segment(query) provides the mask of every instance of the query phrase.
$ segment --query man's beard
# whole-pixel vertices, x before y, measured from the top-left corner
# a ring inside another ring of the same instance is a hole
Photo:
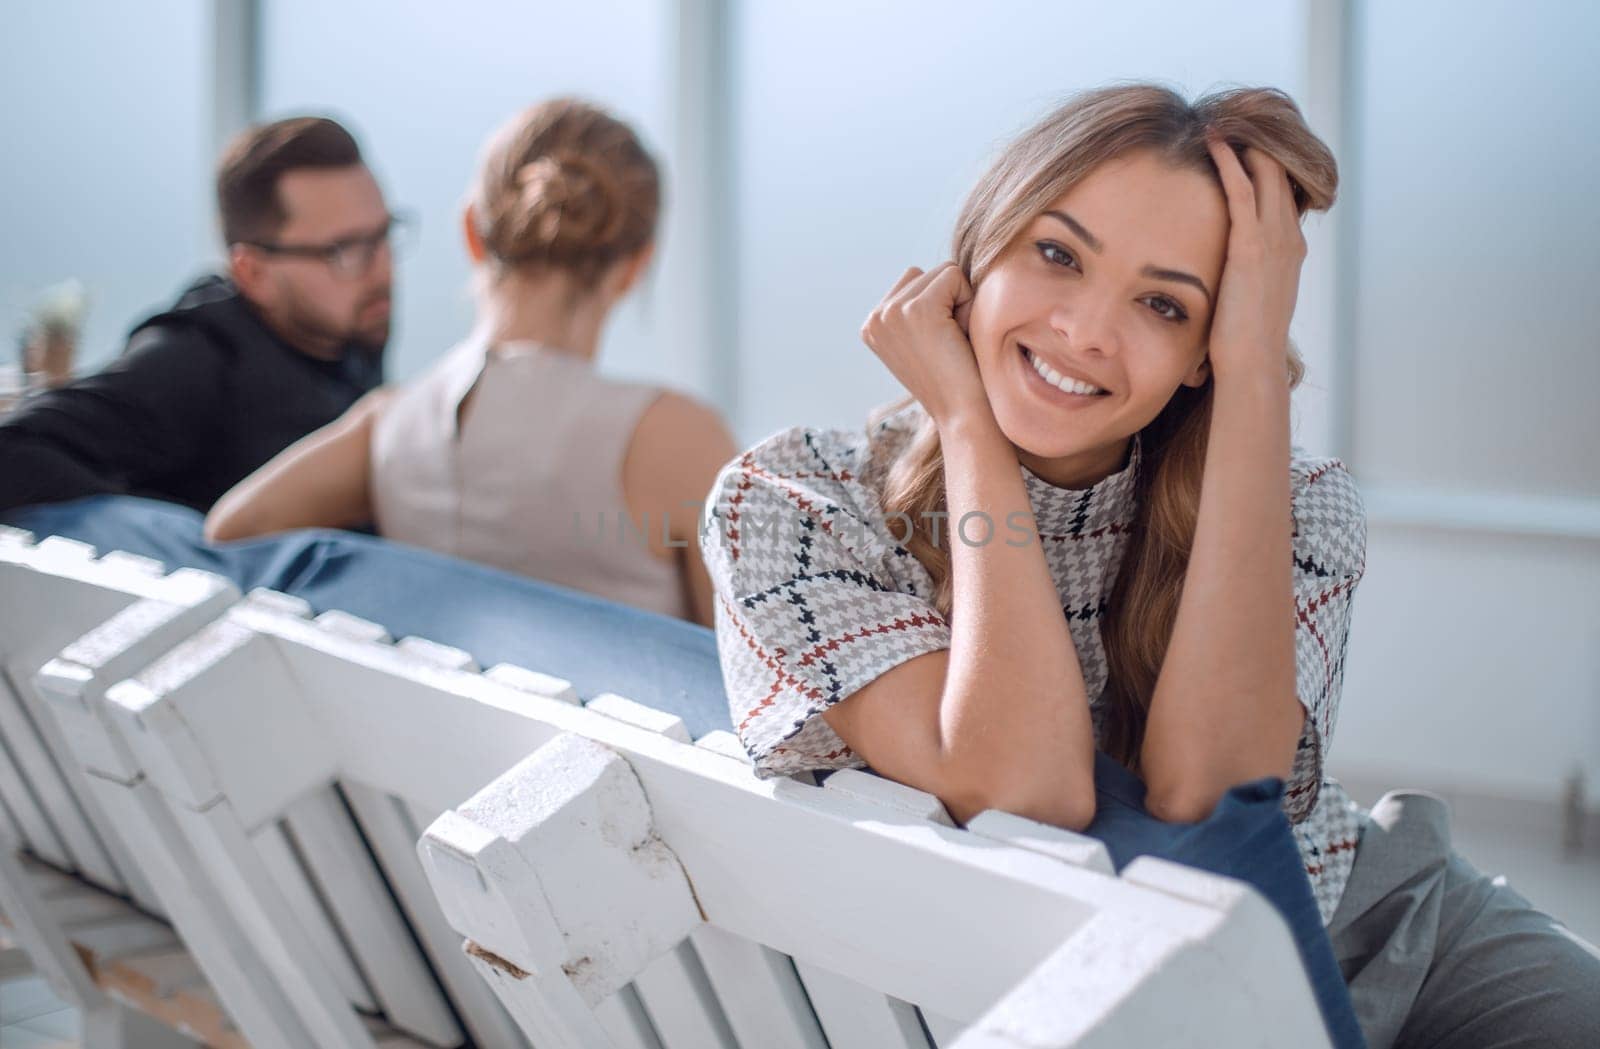
[[[338,351],[352,345],[373,354],[381,353],[388,342],[391,326],[391,314],[385,313],[378,320],[361,324],[358,318],[375,303],[390,301],[390,291],[376,292],[359,302],[352,311],[350,320],[341,325],[294,294],[286,295],[282,310],[284,333],[291,342],[320,356],[331,356]]]
[[[347,340],[379,353],[387,344],[391,329],[392,312],[391,293],[385,290],[366,299],[357,305],[353,315],[358,318],[373,305],[381,303],[391,306],[390,310],[384,311],[378,320],[362,325],[353,325]]]

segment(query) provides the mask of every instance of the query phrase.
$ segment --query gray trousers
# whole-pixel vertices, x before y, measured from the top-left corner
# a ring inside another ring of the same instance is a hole
[[[1600,951],[1536,908],[1499,878],[1483,875],[1451,848],[1446,804],[1425,792],[1396,791],[1379,800],[1364,827],[1350,879],[1329,928],[1336,957],[1351,990],[1357,1016],[1372,1049],[1555,1047],[1600,1048]]]

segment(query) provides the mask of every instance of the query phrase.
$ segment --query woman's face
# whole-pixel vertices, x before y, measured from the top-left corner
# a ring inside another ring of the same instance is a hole
[[[1062,487],[1084,487],[1122,468],[1130,438],[1157,417],[1180,385],[1200,386],[1206,381],[1205,344],[1224,261],[1229,222],[1226,202],[1219,185],[1198,170],[1174,168],[1151,152],[1137,152],[1103,164],[1037,216],[1000,255],[976,289],[967,326],[989,400],[1003,433],[1017,446],[1020,461],[1045,480]]]

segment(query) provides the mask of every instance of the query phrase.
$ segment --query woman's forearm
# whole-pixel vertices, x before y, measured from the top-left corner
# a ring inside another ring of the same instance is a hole
[[[1150,707],[1141,757],[1152,812],[1170,819],[1202,819],[1229,786],[1254,777],[1288,774],[1303,716],[1295,691],[1288,382],[1278,370],[1217,379],[1196,530],[1174,630]]]
[[[372,512],[369,479],[372,424],[383,403],[384,389],[368,394],[339,419],[297,441],[226,493],[206,516],[205,535],[214,542],[241,539],[302,527],[345,527],[369,522]]]
[[[953,569],[952,645],[940,710],[941,751],[953,778],[968,784],[984,804],[1059,825],[1084,826],[1093,814],[1093,732],[1081,667],[1033,521],[1015,450],[992,417],[982,415],[940,425],[949,516],[945,533]],[[1028,513],[1026,534],[1007,528],[1008,513]],[[992,526],[976,515],[962,528],[963,516],[976,512],[987,514]]]

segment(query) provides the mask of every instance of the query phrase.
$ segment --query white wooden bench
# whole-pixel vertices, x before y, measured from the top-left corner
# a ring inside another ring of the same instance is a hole
[[[86,1045],[156,1045],[156,1033],[138,1019],[146,1013],[212,1044],[258,1046],[460,1044],[466,1037],[341,799],[329,790],[297,799],[291,811],[250,830],[238,848],[251,877],[269,879],[282,906],[265,927],[200,852],[212,839],[185,833],[182,822],[191,813],[172,807],[106,716],[105,691],[211,622],[239,596],[226,582],[203,573],[181,572],[165,578],[154,563],[115,555],[97,560],[86,546],[52,539],[34,546],[24,534],[0,533],[0,657],[11,715],[4,723],[6,810],[28,814],[0,828],[0,909],[35,963],[67,999],[84,1011]],[[134,885],[144,922],[161,930],[160,946],[119,944],[116,955],[104,952],[102,925],[127,924],[111,893],[127,895]],[[486,1002],[509,1037],[478,1040],[483,1046],[525,1044],[461,958],[471,994]],[[33,856],[78,877],[77,893],[59,892],[59,875],[41,892],[43,872]],[[403,848],[422,895],[436,912],[414,857],[415,830],[406,828]],[[84,930],[82,899],[97,895],[107,920]],[[306,985],[314,981],[326,1015],[306,1010]],[[94,857],[93,846],[119,857],[116,867]],[[253,599],[282,605],[281,594]]]
[[[163,920],[164,908],[97,794],[35,686],[35,671],[106,620],[125,619],[122,636],[139,640],[130,646],[103,645],[82,655],[116,677],[134,671],[164,646],[177,642],[231,603],[237,592],[217,578],[190,572],[165,576],[154,562],[119,554],[96,560],[87,546],[56,538],[34,545],[26,534],[0,528],[0,921],[4,938],[24,950],[61,996],[80,1010],[86,1046],[193,1044],[164,1034],[167,1028],[188,1031],[215,1045],[229,1045],[237,1035],[205,979]],[[133,623],[125,615],[137,605],[143,610]]]
[[[374,1045],[371,1015],[422,1043],[560,1046],[808,1046],[1327,1045],[1326,1035],[1286,927],[1264,899],[1243,885],[1158,861],[1138,860],[1116,878],[1098,842],[995,812],[956,830],[934,798],[861,772],[836,772],[819,788],[800,779],[756,780],[731,734],[690,741],[679,719],[609,695],[581,704],[566,683],[514,666],[478,673],[467,654],[414,639],[390,644],[379,627],[332,612],[312,621],[294,600],[262,593],[195,621],[185,641],[143,640],[128,608],[106,651],[158,653],[146,666],[98,672],[83,645],[36,670],[37,695],[63,727],[97,794],[142,829],[124,843],[160,898],[183,890],[192,902],[169,911],[173,924],[252,1044]],[[255,966],[256,981],[229,979]]]

